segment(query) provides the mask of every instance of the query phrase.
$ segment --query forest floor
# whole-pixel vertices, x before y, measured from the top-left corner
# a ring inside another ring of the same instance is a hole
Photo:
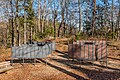
[[[59,43],[56,44],[56,51],[53,52],[52,55],[49,56],[47,62],[47,66],[46,63],[46,59],[43,59],[37,60],[37,63],[33,63],[32,64],[33,60],[28,60],[24,62],[26,63],[20,63],[20,60],[13,64],[12,66],[14,67],[13,69],[6,72],[0,74],[0,80],[120,80],[120,48],[119,50],[120,41],[116,42],[112,41],[110,41],[110,45],[108,47],[108,53],[109,51],[108,60],[108,66],[106,67],[104,66],[106,65],[95,61],[94,64],[94,65],[89,62],[85,61],[81,63],[77,61],[70,61],[67,59],[68,47],[66,44],[66,40],[68,39],[61,39],[63,40],[58,40]],[[0,61],[5,61],[10,60],[10,54],[11,56],[10,49],[2,49],[1,47],[0,52]]]

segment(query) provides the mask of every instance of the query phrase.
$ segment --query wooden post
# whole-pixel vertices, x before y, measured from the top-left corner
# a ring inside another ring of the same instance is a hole
[[[94,65],[93,60],[94,62],[94,44],[92,44],[92,65]]]

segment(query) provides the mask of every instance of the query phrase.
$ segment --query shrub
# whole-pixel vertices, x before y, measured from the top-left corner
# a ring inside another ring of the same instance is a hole
[[[38,32],[37,34],[33,36],[33,40],[34,38],[36,40],[37,38],[37,40],[46,38],[48,36],[53,36],[54,32],[53,28],[52,27],[48,27],[44,30],[46,31],[42,33],[43,32]]]
[[[75,38],[76,40],[85,39],[87,38],[87,35],[83,34],[85,33],[79,32],[75,35]]]

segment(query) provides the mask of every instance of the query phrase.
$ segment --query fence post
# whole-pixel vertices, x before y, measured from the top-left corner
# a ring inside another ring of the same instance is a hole
[[[81,47],[81,41],[79,42],[80,46],[80,64],[81,62],[81,58],[82,60],[81,53],[81,49],[82,45]]]
[[[12,55],[13,53],[13,49],[11,45],[11,65],[13,65],[13,59]]]
[[[25,53],[25,50],[24,52],[22,47],[22,52],[23,64],[24,62],[24,57],[23,57]]]
[[[69,53],[70,55],[69,50],[69,40],[68,43],[68,58],[67,56],[69,62]]]
[[[85,44],[82,45],[84,45],[84,60],[85,58]],[[85,41],[83,42],[85,43]]]
[[[72,58],[73,56],[73,40],[72,42]]]
[[[92,45],[92,65],[94,65],[93,61],[94,63],[94,55],[95,53],[94,48],[95,44],[93,44]],[[93,41],[91,42],[93,43]]]
[[[106,42],[106,68],[108,64],[108,63],[107,56],[108,58],[108,54],[107,43],[107,39]]]
[[[98,55],[98,51],[99,53],[98,48],[99,50],[98,45],[100,44],[96,44],[95,47],[95,57],[97,62],[99,56]]]
[[[101,51],[101,58],[102,60],[103,50],[103,41],[102,39]]]
[[[89,47],[90,45],[88,43],[88,61],[90,56],[89,53],[90,52],[89,49],[90,51]]]
[[[35,50],[36,45],[34,43],[34,63],[36,63],[36,59]]]

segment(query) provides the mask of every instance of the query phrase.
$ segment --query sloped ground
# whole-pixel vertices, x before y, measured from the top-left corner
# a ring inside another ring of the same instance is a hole
[[[66,44],[65,40],[61,40],[63,41],[61,42],[58,40],[56,41],[60,43],[57,43],[56,50],[56,51],[52,53],[54,54],[49,56],[49,59],[47,59],[47,66],[46,63],[46,59],[38,60],[37,59],[37,63],[33,64],[33,60],[29,60],[25,61],[27,63],[18,63],[22,60],[16,61],[18,60],[14,61],[17,62],[13,64],[14,69],[11,70],[0,74],[0,80],[120,80],[120,50],[114,49],[114,47],[109,46],[108,67],[106,68],[104,63],[94,62],[94,66],[91,62],[88,62],[84,61],[80,63],[80,61],[73,61],[66,59],[68,58],[67,54],[68,46]],[[10,53],[4,53],[6,54],[1,54],[3,58],[1,59],[4,60],[10,60]],[[10,51],[9,49],[8,51]]]

